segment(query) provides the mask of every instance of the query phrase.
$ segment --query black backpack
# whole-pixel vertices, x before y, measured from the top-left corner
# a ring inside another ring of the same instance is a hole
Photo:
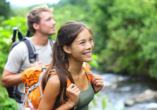
[[[30,63],[34,63],[36,61],[37,55],[36,50],[35,52],[35,47],[34,47],[31,45],[29,39],[28,41],[28,37],[30,37],[30,32],[28,29],[27,32],[26,36],[21,33],[18,29],[17,27],[13,27],[13,34],[12,41],[11,50],[17,45],[21,42],[24,42],[26,45],[28,49],[29,57],[29,59]],[[24,97],[24,93],[20,93],[17,88],[18,88],[18,86],[14,86],[12,87],[6,87],[8,94],[10,98],[14,98],[18,103],[23,103]],[[16,34],[18,31],[18,37],[19,41],[16,41]],[[50,39],[49,38],[51,46],[53,45],[53,41]]]

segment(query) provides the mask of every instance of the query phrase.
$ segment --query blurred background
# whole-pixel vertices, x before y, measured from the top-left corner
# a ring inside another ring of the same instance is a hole
[[[26,1],[18,0],[0,0],[0,78],[11,48],[11,40],[13,33],[12,27],[17,27],[25,35],[28,29],[26,23],[26,17],[28,13],[32,8],[36,6],[45,4],[54,9],[53,13],[55,21],[57,22],[56,27],[57,31],[61,25],[70,20],[83,22],[93,30],[95,46],[93,54],[93,61],[89,63],[92,67],[93,74],[99,74],[103,77],[104,81],[104,88],[98,93],[90,104],[90,110],[157,110],[157,68],[157,0],[55,0],[37,0]],[[17,106],[14,100],[9,98],[5,88],[0,85],[0,110],[17,110]],[[54,40],[57,34],[50,36]]]

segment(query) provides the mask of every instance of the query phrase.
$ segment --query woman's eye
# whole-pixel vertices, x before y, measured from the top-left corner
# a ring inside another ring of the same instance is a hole
[[[80,44],[83,44],[85,42],[80,42]]]

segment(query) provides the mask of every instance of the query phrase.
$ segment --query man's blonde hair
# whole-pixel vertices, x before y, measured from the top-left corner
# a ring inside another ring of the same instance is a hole
[[[47,11],[52,12],[53,10],[53,8],[50,8],[46,5],[41,5],[43,6],[38,6],[32,9],[29,13],[27,17],[27,23],[28,27],[31,32],[35,33],[36,30],[33,28],[33,23],[38,23],[36,24],[40,23],[40,18],[39,14],[44,11]]]

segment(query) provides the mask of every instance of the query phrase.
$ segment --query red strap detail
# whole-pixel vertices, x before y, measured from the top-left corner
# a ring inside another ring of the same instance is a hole
[[[59,106],[63,105],[63,104],[62,102]]]

